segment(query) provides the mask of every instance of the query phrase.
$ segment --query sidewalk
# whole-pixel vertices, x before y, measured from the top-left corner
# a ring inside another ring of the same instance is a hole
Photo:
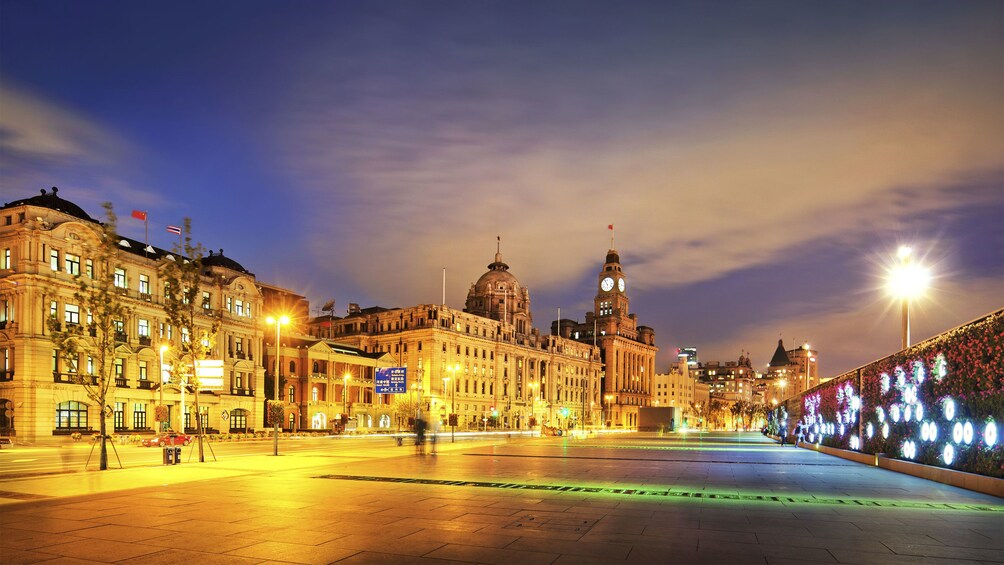
[[[59,476],[0,486],[52,497],[0,506],[0,562],[29,563],[62,557],[99,562],[146,563],[520,563],[770,563],[1004,563],[1004,505],[1001,499],[846,461],[812,451],[778,447],[758,434],[698,434],[659,437],[633,434],[591,439],[543,438],[493,445],[439,442],[439,455],[415,455],[413,449],[371,450],[336,459],[304,455],[246,457],[239,461],[73,475],[77,484],[65,484]]]

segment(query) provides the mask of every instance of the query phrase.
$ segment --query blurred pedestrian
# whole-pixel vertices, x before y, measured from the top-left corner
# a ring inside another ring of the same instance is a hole
[[[416,453],[424,455],[425,451],[425,446],[424,446],[427,424],[424,418],[418,417],[415,421],[415,430],[416,438],[415,436]]]

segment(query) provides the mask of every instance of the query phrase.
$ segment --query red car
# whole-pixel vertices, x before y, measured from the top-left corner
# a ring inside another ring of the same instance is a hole
[[[191,436],[175,432],[170,432],[142,440],[142,445],[147,447],[154,446],[158,446],[163,447],[169,445],[181,445],[186,446],[190,444],[193,438]]]

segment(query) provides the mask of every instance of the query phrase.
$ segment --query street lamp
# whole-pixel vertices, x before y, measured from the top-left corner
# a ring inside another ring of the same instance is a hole
[[[165,384],[164,371],[164,353],[169,349],[166,344],[162,344],[159,348],[159,368],[160,372],[159,395],[159,403],[162,408],[164,406],[163,391],[163,385]],[[164,432],[163,423],[161,423],[161,432]],[[160,409],[164,411],[164,408]]]
[[[276,318],[268,315],[266,322],[270,325],[275,325],[276,329],[275,348],[276,371],[274,377],[274,402],[280,403],[279,390],[279,382],[281,378],[281,356],[280,352],[281,326],[289,323],[289,316],[283,315]],[[278,456],[278,440],[280,420],[270,409],[269,414],[274,419],[273,448],[273,455]]]
[[[459,381],[455,380],[455,384],[451,388],[451,411],[449,419],[451,423],[451,443],[455,443],[455,432],[457,417],[455,411],[455,392]],[[456,364],[452,367],[446,369],[450,372],[456,380],[456,374],[460,369],[460,364]],[[451,379],[448,377],[444,377],[444,382],[448,384]]]
[[[348,384],[351,379],[351,374],[347,372],[343,376],[343,413],[347,423],[348,416],[347,399],[347,392]]]
[[[930,278],[929,269],[912,261],[912,249],[908,246],[901,246],[897,253],[899,261],[889,272],[888,283],[888,290],[895,297],[901,299],[902,317],[902,349],[909,348],[911,343],[910,332],[910,303],[911,299],[920,297],[927,288]]]
[[[805,366],[805,375],[804,384],[805,382],[804,390],[808,390],[811,386],[810,377],[811,373],[810,361],[814,361],[816,359],[811,356],[811,348],[809,344],[805,343],[802,348],[805,352],[806,359]]]
[[[781,391],[781,397],[782,401],[785,400],[784,390],[786,386],[787,382],[786,379],[780,379],[778,382],[778,386],[780,387]]]
[[[531,382],[528,385],[530,396],[531,407],[530,412],[530,417],[531,421],[534,420],[534,415],[536,403],[538,398],[536,395],[536,391],[539,390],[539,383]]]
[[[614,397],[612,394],[608,394],[603,396],[606,401],[606,405],[608,410],[610,409],[611,404]],[[602,426],[606,427],[605,418],[605,414],[601,415],[603,419]]]

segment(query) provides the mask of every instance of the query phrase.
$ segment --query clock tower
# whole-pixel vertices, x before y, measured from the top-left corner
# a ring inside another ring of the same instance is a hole
[[[627,317],[629,313],[629,300],[626,294],[627,283],[626,278],[621,267],[619,255],[616,250],[610,249],[607,254],[605,262],[598,276],[598,291],[594,301],[594,315],[598,318],[606,316],[620,316]]]

